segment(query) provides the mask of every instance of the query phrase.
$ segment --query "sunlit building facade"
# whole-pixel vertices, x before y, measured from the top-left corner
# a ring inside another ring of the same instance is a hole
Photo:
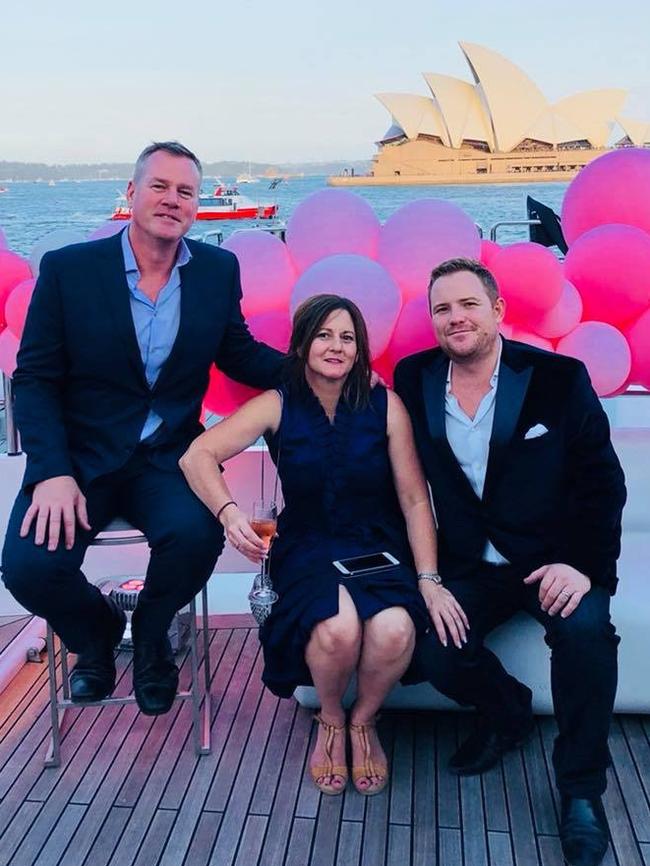
[[[551,104],[534,82],[517,66],[496,52],[477,44],[459,43],[471,73],[473,82],[437,73],[424,73],[430,96],[400,93],[382,93],[375,95],[391,115],[391,126],[379,142],[369,178],[333,178],[332,182],[353,183],[357,182],[384,183],[515,182],[524,175],[536,174],[535,180],[561,180],[570,178],[584,165],[613,146],[650,146],[650,123],[633,120],[623,114],[628,92],[622,89],[603,89],[580,92]]]

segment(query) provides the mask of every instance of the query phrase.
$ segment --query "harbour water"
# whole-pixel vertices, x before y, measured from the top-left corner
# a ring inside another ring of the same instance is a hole
[[[5,183],[8,192],[0,194],[0,226],[6,235],[9,247],[20,254],[28,255],[34,243],[52,230],[73,229],[85,234],[91,231],[111,216],[118,193],[126,189],[126,181],[102,180],[98,181],[59,181],[53,186],[43,183]],[[454,202],[470,215],[487,233],[491,225],[502,220],[526,219],[525,201],[528,194],[559,211],[567,183],[523,184],[482,186],[390,187],[359,188],[353,191],[370,202],[380,220],[384,221],[403,204],[419,198],[430,197]],[[267,180],[241,188],[241,192],[255,201],[276,201],[279,206],[279,219],[287,221],[296,206],[310,194],[326,187],[326,177],[291,178],[283,182],[274,190],[269,190]],[[250,227],[250,221],[204,221],[195,225],[194,234],[199,237],[212,230],[220,229],[226,237],[235,230]],[[498,238],[502,243],[528,238],[526,228],[503,228]],[[205,178],[204,191],[212,190],[213,179]]]

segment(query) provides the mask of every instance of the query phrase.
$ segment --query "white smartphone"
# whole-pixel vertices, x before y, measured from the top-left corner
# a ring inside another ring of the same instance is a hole
[[[333,561],[333,564],[343,575],[350,576],[382,570],[400,564],[398,559],[388,552],[381,552],[372,554],[353,557]]]

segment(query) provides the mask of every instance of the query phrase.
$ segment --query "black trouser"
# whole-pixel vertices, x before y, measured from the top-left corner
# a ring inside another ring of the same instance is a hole
[[[55,551],[47,551],[47,542],[40,546],[34,545],[34,524],[27,538],[19,538],[19,529],[32,497],[22,491],[17,498],[9,521],[2,558],[3,581],[19,603],[32,612],[47,619],[71,652],[81,651],[106,632],[108,609],[98,589],[87,581],[80,569],[90,540],[116,515],[122,516],[146,535],[151,551],[145,582],[134,617],[134,625],[140,638],[155,640],[166,632],[176,611],[188,603],[208,580],[223,546],[223,531],[220,524],[189,488],[179,469],[165,471],[151,465],[146,448],[140,447],[126,465],[116,472],[93,481],[85,493],[92,532],[84,531],[77,524],[74,546],[68,551],[61,539]]]
[[[416,646],[413,663],[416,672],[430,681],[436,689],[463,705],[473,705],[497,730],[513,732],[528,712],[530,691],[505,671],[497,657],[484,646],[484,639],[489,632],[521,610],[525,610],[545,627],[547,644],[551,649],[551,687],[559,734],[555,741],[553,760],[558,788],[561,793],[577,797],[601,795],[606,786],[606,771],[609,761],[607,741],[617,682],[617,648],[619,640],[609,616],[609,593],[603,587],[593,587],[569,617],[551,616],[541,610],[538,594],[540,584],[523,585],[523,574],[508,566],[501,567],[484,564],[473,578],[445,583],[464,609],[469,621],[468,643],[459,651],[450,640],[446,649],[433,631],[423,637]]]

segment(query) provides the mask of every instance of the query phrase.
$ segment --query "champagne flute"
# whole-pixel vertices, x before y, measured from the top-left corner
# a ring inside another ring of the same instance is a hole
[[[260,586],[251,591],[250,597],[258,603],[272,605],[278,598],[277,593],[273,590],[267,577],[268,559],[268,553],[277,529],[277,507],[274,501],[268,500],[258,500],[253,503],[253,511],[250,523],[252,529],[265,544],[267,552],[262,561]]]

